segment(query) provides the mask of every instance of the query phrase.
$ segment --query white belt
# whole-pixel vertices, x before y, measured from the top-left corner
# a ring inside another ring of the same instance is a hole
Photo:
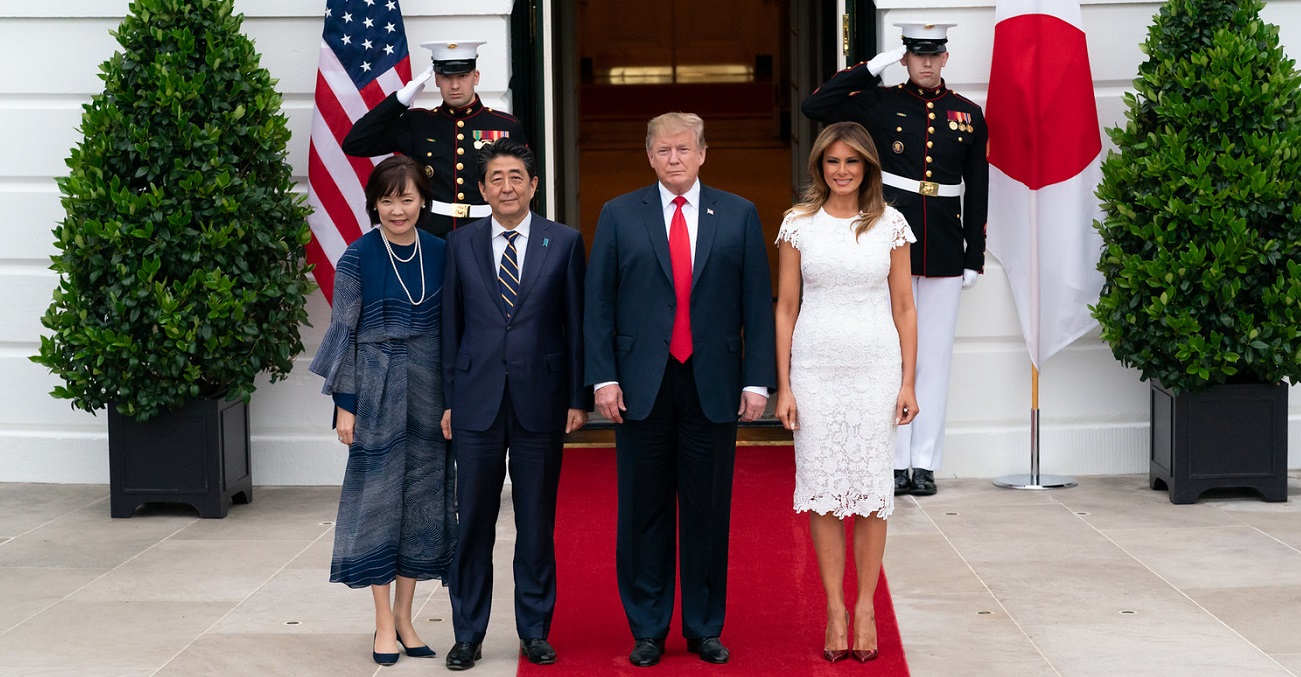
[[[436,214],[457,218],[465,218],[469,217],[480,218],[489,216],[492,214],[490,205],[474,205],[462,203],[448,203],[435,200],[430,200],[430,211]]]
[[[898,175],[882,171],[882,180],[885,185],[930,197],[959,197],[961,193],[961,184],[942,184],[926,181],[911,180]]]

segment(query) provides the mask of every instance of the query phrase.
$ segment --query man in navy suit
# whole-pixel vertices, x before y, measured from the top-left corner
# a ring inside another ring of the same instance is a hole
[[[493,215],[448,233],[443,288],[442,340],[444,396],[448,408],[442,420],[443,434],[451,440],[456,459],[459,530],[450,584],[455,643],[445,660],[448,669],[470,669],[480,657],[492,600],[492,553],[508,451],[517,538],[514,557],[515,613],[522,654],[533,663],[554,663],[557,654],[547,641],[556,595],[554,528],[564,435],[585,425],[593,398],[582,377],[585,250],[580,232],[532,213],[529,206],[538,184],[532,151],[514,139],[501,139],[479,150],[480,187]]]
[[[629,662],[642,667],[659,663],[674,605],[675,522],[679,530],[683,633],[690,651],[710,663],[727,663],[730,654],[720,640],[724,619],[731,493],[737,424],[759,418],[775,383],[774,328],[771,279],[764,239],[755,207],[746,199],[701,185],[697,176],[707,154],[701,119],[694,114],[668,113],[649,121],[646,145],[649,161],[658,178],[657,184],[613,199],[604,206],[594,238],[585,317],[587,383],[595,385],[596,410],[616,423],[618,502],[616,565],[620,594],[635,642]]]

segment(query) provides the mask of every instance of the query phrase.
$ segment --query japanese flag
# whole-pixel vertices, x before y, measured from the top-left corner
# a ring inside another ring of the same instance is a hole
[[[996,7],[994,44],[986,112],[989,136],[990,188],[987,247],[1007,272],[1031,361],[1037,366],[1097,325],[1086,306],[1096,302],[1104,281],[1096,267],[1103,241],[1092,224],[1102,214],[1094,191],[1101,178],[1101,136],[1079,3],[1056,0],[999,0]]]

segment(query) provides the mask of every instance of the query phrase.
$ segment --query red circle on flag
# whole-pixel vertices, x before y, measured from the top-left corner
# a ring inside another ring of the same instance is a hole
[[[1084,32],[1057,17],[1039,14],[1026,14],[1002,20],[996,26],[989,88],[985,112],[989,133],[989,162],[1008,176],[1035,190],[1066,180],[1080,173],[1101,152],[1101,137]]]

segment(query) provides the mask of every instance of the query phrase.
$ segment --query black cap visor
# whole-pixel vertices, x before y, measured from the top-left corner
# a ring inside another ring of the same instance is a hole
[[[903,42],[908,52],[920,55],[932,55],[945,53],[947,50],[946,45],[947,39],[936,40],[932,39],[908,38],[904,37]]]
[[[476,59],[456,59],[452,60],[433,60],[434,72],[440,75],[456,75],[474,72],[476,68]]]

